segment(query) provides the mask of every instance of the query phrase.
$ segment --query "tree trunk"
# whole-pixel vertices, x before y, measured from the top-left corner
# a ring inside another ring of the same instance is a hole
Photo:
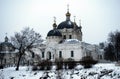
[[[19,69],[19,65],[21,60],[22,54],[20,52],[18,62],[17,64],[16,71],[20,70]]]
[[[119,59],[118,48],[116,54],[117,52],[117,61],[118,63]]]

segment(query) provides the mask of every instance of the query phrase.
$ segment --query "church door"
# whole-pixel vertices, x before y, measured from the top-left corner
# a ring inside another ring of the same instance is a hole
[[[48,58],[50,61],[51,57],[51,52],[48,52]]]

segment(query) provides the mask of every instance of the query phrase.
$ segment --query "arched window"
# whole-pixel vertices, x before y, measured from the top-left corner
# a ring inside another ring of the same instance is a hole
[[[99,59],[102,59],[102,55],[99,55]]]
[[[42,52],[42,58],[44,58],[44,52]]]
[[[51,57],[51,52],[48,52],[48,58],[50,61]]]
[[[4,59],[4,64],[6,64],[6,59]]]
[[[71,57],[74,57],[74,51],[71,51]]]
[[[69,39],[72,39],[72,35],[69,35]]]
[[[63,35],[63,39],[66,39],[66,35]]]
[[[59,58],[62,58],[62,51],[59,51]]]

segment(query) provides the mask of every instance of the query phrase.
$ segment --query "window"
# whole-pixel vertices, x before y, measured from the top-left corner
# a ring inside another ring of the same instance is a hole
[[[33,54],[32,52],[32,58],[36,57],[35,56],[34,52]]]
[[[63,39],[66,39],[66,35],[65,36],[64,34]]]
[[[4,59],[4,64],[6,64],[6,59]]]
[[[53,55],[53,60],[54,58],[54,53]]]
[[[62,58],[62,51],[59,51],[59,58]]]
[[[44,52],[42,52],[42,58],[44,58]]]
[[[71,57],[74,57],[74,51],[71,51]]]
[[[72,35],[69,35],[69,39],[72,39]]]
[[[99,55],[99,59],[102,59],[102,55]]]
[[[51,57],[51,52],[49,52],[48,56],[49,54],[49,58],[48,58],[50,61]]]
[[[16,60],[14,56],[13,61],[14,59],[14,63],[15,65],[15,60]]]

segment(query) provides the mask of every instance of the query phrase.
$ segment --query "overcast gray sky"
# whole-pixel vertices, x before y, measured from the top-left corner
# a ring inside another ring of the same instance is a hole
[[[29,27],[34,29],[35,31],[40,33],[43,36],[44,40],[46,36],[48,32],[48,31],[52,29],[53,19],[54,16],[56,16],[57,20],[57,24],[58,24],[65,20],[65,14],[67,10],[67,4],[69,4],[69,7],[71,15],[71,19],[73,22],[73,16],[76,16],[76,21],[79,25],[79,20],[81,19],[82,28],[83,34],[83,41],[88,42],[86,43],[98,44],[99,42],[103,42],[107,40],[108,34],[108,33],[112,31],[119,30],[120,28],[120,0],[0,0],[0,41],[3,41],[5,36],[6,36],[5,33],[9,33],[8,34],[7,36],[9,37],[14,35],[14,32],[18,32],[24,28],[25,27],[29,26]]]

